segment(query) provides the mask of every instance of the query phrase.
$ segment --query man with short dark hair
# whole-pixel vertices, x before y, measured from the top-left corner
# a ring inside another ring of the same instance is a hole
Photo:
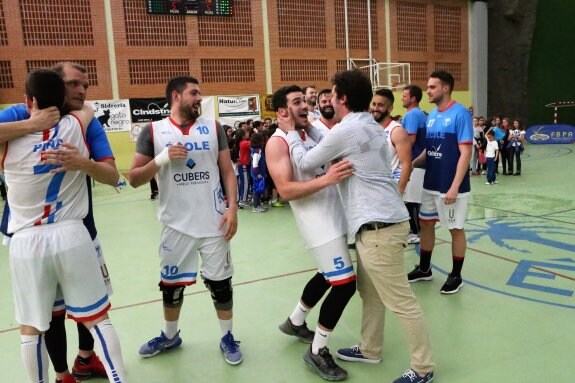
[[[334,165],[324,164],[308,171],[301,170],[294,166],[289,154],[289,149],[286,144],[286,132],[281,125],[267,143],[266,154],[268,168],[278,190],[284,199],[289,200],[298,227],[307,247],[313,255],[318,267],[318,272],[308,281],[298,302],[292,313],[279,327],[282,332],[296,337],[306,343],[312,343],[304,355],[304,361],[326,380],[344,380],[347,376],[347,372],[336,364],[327,346],[329,338],[356,289],[355,275],[345,236],[346,226],[343,208],[335,184],[351,175],[352,170],[346,160]],[[305,144],[307,149],[313,148],[317,143],[305,134],[304,128],[309,124],[307,117],[307,106],[304,101],[301,89],[294,85],[280,88],[273,94],[273,106],[278,116],[286,117],[291,116],[298,131],[306,137]],[[316,306],[328,290],[329,291],[321,307],[315,334],[307,328],[305,320],[312,308]]]
[[[105,179],[110,173],[108,168],[89,163],[89,153],[83,128],[93,119],[93,110],[82,102],[83,109],[71,112],[75,117],[66,115],[51,128],[43,130],[41,134],[28,134],[11,139],[5,150],[4,164],[10,210],[7,233],[13,235],[10,242],[10,256],[17,320],[21,325],[23,359],[31,382],[48,381],[48,371],[44,334],[53,323],[52,312],[60,290],[69,317],[87,327],[97,340],[105,355],[105,369],[112,382],[124,382],[124,369],[118,337],[107,315],[110,305],[106,288],[98,263],[98,255],[86,226],[79,223],[89,212],[86,174]],[[66,96],[66,86],[59,74],[52,70],[43,69],[30,72],[26,82],[27,108],[31,110],[33,98],[40,109],[56,106],[62,110]],[[71,379],[66,367],[66,375],[56,378],[66,382]],[[118,174],[109,175],[117,181]]]
[[[131,169],[126,176],[133,187],[142,186],[157,174],[161,192],[159,196],[158,216],[163,225],[160,249],[161,268],[159,288],[162,292],[165,326],[160,335],[141,346],[139,353],[142,357],[152,357],[161,352],[178,348],[182,342],[178,325],[185,287],[196,283],[199,259],[202,258],[201,276],[212,297],[222,334],[219,346],[227,363],[233,365],[241,363],[243,359],[239,346],[232,333],[233,303],[232,277],[233,273],[229,242],[237,230],[237,185],[225,132],[215,120],[199,117],[202,98],[198,80],[190,76],[179,76],[171,79],[165,89],[170,111],[169,117],[145,126],[139,136]],[[220,181],[220,173],[223,180],[229,206],[227,210]]]
[[[452,254],[453,268],[446,281],[440,290],[441,294],[455,294],[464,285],[461,275],[466,249],[466,240],[464,228],[470,190],[469,167],[473,137],[472,118],[467,108],[450,98],[454,87],[454,79],[450,73],[443,71],[435,71],[430,76],[427,87],[428,100],[438,106],[428,115],[426,127],[425,175],[422,204],[419,217],[421,226],[420,263],[408,274],[409,282],[426,281],[432,280],[431,257],[435,242],[435,222],[439,221],[450,230],[452,241]]]
[[[331,89],[323,89],[318,95],[318,109],[320,113],[320,118],[312,122],[312,125],[323,131],[325,135],[336,123],[334,110],[331,104],[331,100],[332,96]]]
[[[102,247],[97,237],[97,232],[94,220],[92,204],[92,178],[102,183],[115,186],[119,177],[112,151],[105,132],[98,120],[95,116],[86,128],[86,142],[90,150],[90,159],[86,159],[81,156],[71,157],[75,167],[87,173],[86,181],[88,190],[89,204],[88,214],[83,221],[90,234],[97,252],[101,270],[108,289],[108,295],[112,294],[111,282],[103,254]],[[68,371],[64,303],[61,297],[57,297],[58,304],[54,307],[52,321],[46,335],[46,346],[56,373],[57,382],[71,382],[73,378]],[[61,62],[54,65],[53,69],[60,74],[66,86],[66,94],[64,112],[78,110],[83,108],[89,83],[86,67],[74,62]],[[77,326],[78,331],[79,349],[72,370],[73,375],[79,379],[88,379],[92,377],[106,377],[106,371],[98,356],[93,352],[94,340],[91,334],[80,322]],[[30,124],[47,112],[49,108],[37,111],[30,119],[25,104],[19,104],[0,111],[0,123],[23,124]],[[0,130],[0,140],[20,137],[26,134],[52,128],[53,117],[47,125],[39,124],[28,131],[22,129],[17,126],[6,126]],[[9,208],[5,208],[4,213],[7,218],[9,212]],[[6,234],[6,226],[1,229]]]
[[[367,111],[372,99],[372,86],[370,80],[359,70],[338,72],[333,78],[332,103],[338,123],[323,137],[316,127],[309,130],[309,136],[320,143],[310,150],[306,150],[305,145],[295,128],[293,119],[277,116],[286,131],[292,160],[299,169],[308,170],[335,160],[349,160],[354,170],[353,175],[340,183],[339,187],[346,214],[348,237],[355,240],[358,257],[357,270],[357,287],[363,302],[361,334],[362,341],[359,345],[338,350],[336,356],[344,360],[368,363],[379,363],[381,359],[385,313],[387,308],[396,314],[407,336],[411,355],[411,368],[393,383],[426,383],[433,380],[433,366],[428,330],[420,307],[407,281],[404,263],[404,250],[406,243],[409,216],[401,199],[389,162],[389,150],[384,131]]]
[[[403,89],[402,100],[402,105],[407,111],[401,123],[408,133],[412,148],[412,161],[415,161],[424,152],[425,146],[425,126],[427,117],[423,111],[419,108],[419,103],[422,98],[422,90],[419,86],[411,84],[407,86]],[[422,198],[423,186],[423,180],[425,172],[424,165],[414,166],[404,193],[403,199],[410,215],[410,233],[408,236],[408,244],[420,243],[419,213]]]

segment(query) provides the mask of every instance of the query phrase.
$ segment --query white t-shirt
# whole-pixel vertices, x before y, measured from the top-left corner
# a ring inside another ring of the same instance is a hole
[[[498,149],[498,142],[494,140],[490,141],[488,141],[487,144],[485,151],[485,156],[488,158],[493,158],[496,156],[496,152]]]

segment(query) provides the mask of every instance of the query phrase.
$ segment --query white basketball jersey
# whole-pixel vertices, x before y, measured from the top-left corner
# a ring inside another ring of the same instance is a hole
[[[401,174],[402,169],[400,160],[395,147],[393,144],[391,139],[392,131],[398,127],[403,129],[400,123],[396,122],[398,121],[391,120],[385,128],[385,132],[388,143],[390,162],[393,176],[396,181],[399,181]]]
[[[8,232],[13,233],[25,228],[37,225],[48,224],[70,219],[82,219],[88,214],[88,198],[85,174],[78,171],[68,171],[57,173],[50,173],[51,170],[60,166],[44,164],[42,152],[59,148],[62,143],[68,143],[77,147],[83,157],[90,157],[81,123],[74,116],[66,114],[54,128],[31,134],[11,140],[6,145],[3,162],[5,177],[8,188],[8,201],[10,209],[10,217],[8,225]]]
[[[320,120],[322,119],[318,119],[313,122],[312,121],[312,125],[320,130],[324,135],[328,133],[329,132],[329,128]]]
[[[186,135],[170,117],[151,124],[151,130],[154,146],[155,155],[159,154],[165,147],[173,144],[180,143],[186,147],[188,151],[187,160],[173,160],[161,167],[158,172],[159,186],[159,197],[158,218],[165,225],[184,234],[198,238],[221,236],[225,233],[218,227],[225,210],[225,203],[221,186],[219,170],[217,161],[219,153],[218,145],[217,126],[215,120],[199,118],[190,126],[186,127]]]
[[[307,248],[314,248],[320,246],[346,234],[346,224],[345,215],[338,189],[336,185],[332,185],[321,190],[307,197],[301,199],[290,201],[290,205],[294,214],[298,227]],[[327,172],[329,165],[325,165],[314,170],[306,171],[299,169],[292,160],[293,179],[297,181],[304,181],[316,178],[322,176]],[[306,135],[304,142],[307,151],[311,149],[318,144]],[[283,139],[286,143],[286,150],[290,151],[286,140],[286,135],[281,129],[277,129],[273,136]]]

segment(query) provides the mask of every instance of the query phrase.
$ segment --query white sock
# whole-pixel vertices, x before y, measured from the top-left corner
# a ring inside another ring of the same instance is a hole
[[[298,301],[298,302],[292,313],[289,317],[293,325],[298,326],[302,326],[305,321],[310,309],[305,307],[301,302],[302,301]]]
[[[49,383],[49,378],[48,373],[49,361],[46,347],[44,342],[45,338],[43,335],[21,335],[21,356],[30,381],[41,383]]]
[[[120,383],[125,383],[125,370],[118,336],[110,320],[106,319],[94,326],[90,331],[95,341],[95,344],[100,347],[99,353],[103,356],[102,360],[108,376],[111,382]]]
[[[171,339],[175,337],[178,331],[178,321],[165,321],[164,334],[168,339]]]
[[[330,336],[332,332],[330,331],[323,330],[318,326],[317,326],[315,331],[315,335],[311,346],[313,355],[317,355],[318,354],[320,349],[324,347],[327,347],[329,339],[329,335]]]
[[[219,322],[222,334],[222,336],[228,335],[227,334],[228,332],[232,333],[233,322],[230,318],[230,320],[224,320],[220,319]]]

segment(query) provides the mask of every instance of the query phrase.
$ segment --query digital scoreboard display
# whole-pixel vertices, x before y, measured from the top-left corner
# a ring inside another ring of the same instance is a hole
[[[162,14],[185,15],[214,16],[233,16],[233,0],[147,0],[147,12],[150,14]]]

